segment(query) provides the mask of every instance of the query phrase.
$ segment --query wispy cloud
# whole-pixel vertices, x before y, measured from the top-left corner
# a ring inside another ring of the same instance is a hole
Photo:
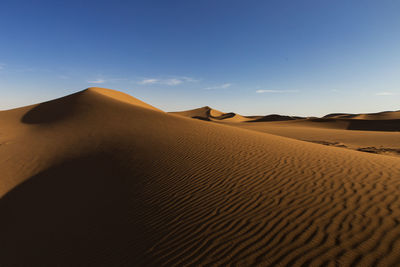
[[[256,90],[256,93],[294,93],[299,92],[298,90]]]
[[[140,84],[146,85],[147,84],[153,84],[158,83],[158,79],[144,79],[144,80],[137,82]]]
[[[96,79],[98,80],[88,81],[87,80],[88,83],[97,84],[101,84],[106,82],[106,80],[102,79]]]
[[[175,78],[171,79],[167,79],[163,81],[162,82],[167,85],[177,85],[183,83],[183,81],[179,79],[174,79]]]
[[[136,83],[143,85],[149,85],[153,84],[166,85],[173,86],[181,84],[185,82],[195,82],[199,81],[189,77],[179,77],[175,78],[160,79],[154,78],[147,78],[142,80]]]
[[[396,95],[396,93],[390,92],[380,92],[376,93],[376,95],[381,96],[387,96]]]
[[[6,65],[5,63],[0,63],[0,70],[4,70]]]
[[[206,90],[211,90],[222,89],[226,89],[232,86],[232,84],[230,83],[225,83],[220,85],[214,86],[203,88]]]

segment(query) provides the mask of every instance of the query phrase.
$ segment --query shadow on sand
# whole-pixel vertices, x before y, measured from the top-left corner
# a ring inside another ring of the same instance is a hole
[[[57,122],[65,119],[75,114],[79,105],[79,100],[82,95],[82,91],[74,94],[50,101],[39,104],[34,107],[29,111],[21,118],[21,122],[28,124],[41,124]]]
[[[148,231],[145,224],[139,221],[143,211],[136,194],[140,193],[140,187],[136,181],[144,177],[130,177],[118,168],[118,163],[112,162],[107,155],[94,155],[71,160],[49,169],[29,179],[12,190],[0,200],[0,234],[1,238],[0,249],[0,266],[112,266],[121,265],[124,261],[137,262],[138,258],[143,257],[143,249],[147,246],[143,242]],[[142,243],[134,242],[141,239]]]

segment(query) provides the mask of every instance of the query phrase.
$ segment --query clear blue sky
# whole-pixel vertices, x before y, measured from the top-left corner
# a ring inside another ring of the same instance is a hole
[[[278,113],[293,115],[322,115],[333,112],[370,112],[400,109],[400,0],[281,0],[271,1],[233,0],[85,1],[39,1],[2,0],[0,6],[0,109],[7,109],[48,100],[94,86],[116,89],[126,92],[166,111],[182,110],[207,105],[227,112],[234,111],[245,115]]]

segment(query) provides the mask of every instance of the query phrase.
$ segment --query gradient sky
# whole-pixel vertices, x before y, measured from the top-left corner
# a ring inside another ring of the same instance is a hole
[[[85,1],[36,1],[2,0],[0,6],[0,110],[41,102],[94,86],[116,89],[130,94],[166,111],[183,110],[208,105],[226,112],[233,111],[245,115],[278,113],[291,115],[318,116],[334,112],[349,112],[358,113],[400,109],[400,0],[281,0],[271,1],[233,0]]]

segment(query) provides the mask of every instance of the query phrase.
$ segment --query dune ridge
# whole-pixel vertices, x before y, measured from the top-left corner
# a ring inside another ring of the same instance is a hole
[[[32,106],[0,112],[0,194],[1,233],[0,265],[81,265],[174,266],[191,265],[336,266],[395,266],[400,260],[400,207],[397,203],[400,193],[400,159],[325,146],[227,125],[192,119],[163,112],[113,91],[101,89],[83,91],[63,98]]]
[[[96,87],[91,87],[86,89],[86,90],[90,92],[94,92],[116,100],[140,107],[158,111],[162,111],[140,100],[122,92],[116,91],[111,89]]]

